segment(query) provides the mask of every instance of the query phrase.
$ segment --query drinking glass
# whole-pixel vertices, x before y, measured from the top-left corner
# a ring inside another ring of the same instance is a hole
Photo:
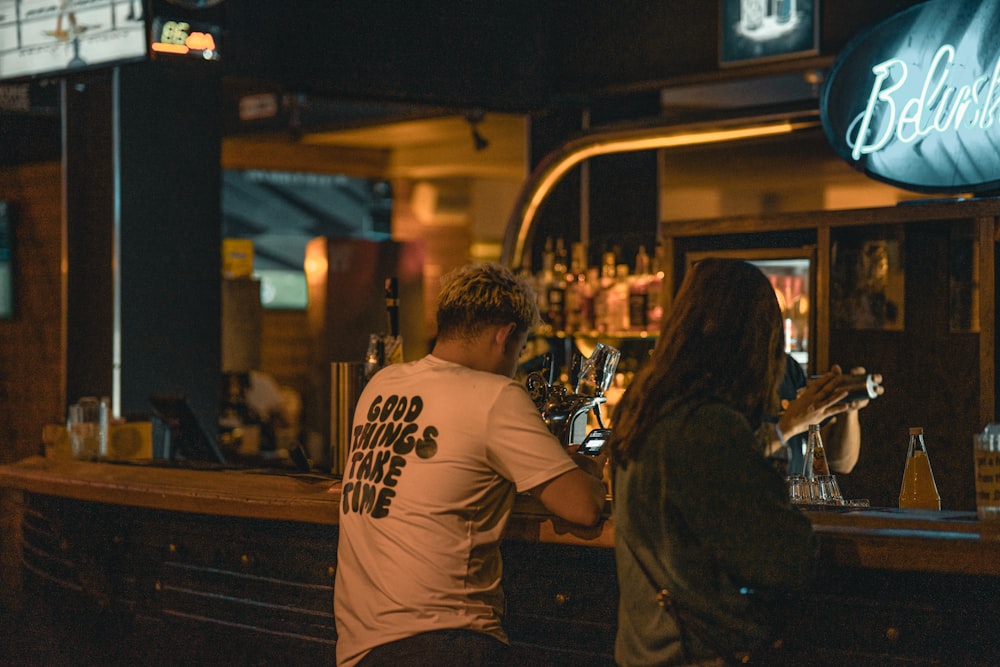
[[[835,475],[819,475],[815,477],[817,489],[816,493],[820,503],[827,504],[843,504],[843,499]]]
[[[83,397],[77,403],[69,406],[67,424],[70,437],[72,454],[74,458],[88,460],[96,458],[100,455],[99,423],[100,419],[100,404],[96,397]]]
[[[786,481],[788,485],[790,501],[794,504],[801,504],[809,502],[809,499],[806,478],[800,474],[794,474],[786,476]]]
[[[619,350],[603,343],[598,343],[590,356],[581,363],[579,376],[575,393],[596,396],[603,396],[612,383],[621,355]]]

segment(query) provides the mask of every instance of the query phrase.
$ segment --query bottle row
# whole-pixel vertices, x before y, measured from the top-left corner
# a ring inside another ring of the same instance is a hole
[[[616,251],[603,252],[601,266],[587,266],[584,244],[574,242],[569,254],[562,239],[546,240],[541,271],[530,277],[539,299],[539,308],[544,320],[544,334],[566,334],[644,335],[657,333],[662,317],[661,292],[663,280],[659,251],[652,258],[641,245],[632,264],[621,262]]]

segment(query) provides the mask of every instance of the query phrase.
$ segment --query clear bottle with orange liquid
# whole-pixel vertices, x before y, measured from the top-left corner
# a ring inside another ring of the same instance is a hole
[[[909,444],[898,503],[900,508],[940,510],[941,506],[940,496],[935,481],[923,437],[923,428],[919,427],[909,428]]]
[[[805,458],[803,474],[807,477],[822,476],[826,476],[831,474],[825,453],[825,447],[824,447],[819,424],[811,424],[808,428],[807,450]]]

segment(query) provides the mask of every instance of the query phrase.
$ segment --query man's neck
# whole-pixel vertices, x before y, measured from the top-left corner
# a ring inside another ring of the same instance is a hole
[[[435,357],[476,370],[494,372],[495,353],[492,333],[484,332],[472,340],[462,339],[436,340],[432,353]]]

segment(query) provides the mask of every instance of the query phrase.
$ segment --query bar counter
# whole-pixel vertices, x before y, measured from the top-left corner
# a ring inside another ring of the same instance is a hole
[[[258,656],[274,651],[287,657],[307,647],[302,655],[331,657],[337,636],[332,621],[332,593],[340,481],[328,475],[268,470],[197,470],[137,464],[94,463],[34,457],[0,468],[0,485],[22,491],[24,582],[39,599],[64,608],[67,593],[121,620],[135,633],[174,633],[183,625],[187,643],[200,656],[234,634]],[[965,664],[995,664],[1000,648],[994,629],[1000,625],[993,601],[1000,582],[1000,538],[981,531],[974,512],[866,508],[807,512],[821,540],[821,573],[806,601],[789,601],[789,665],[807,656],[812,664]],[[519,495],[504,544],[507,627],[522,664],[611,664],[617,594],[613,553],[613,519],[609,516],[595,529],[578,529],[550,516],[533,499]]]

